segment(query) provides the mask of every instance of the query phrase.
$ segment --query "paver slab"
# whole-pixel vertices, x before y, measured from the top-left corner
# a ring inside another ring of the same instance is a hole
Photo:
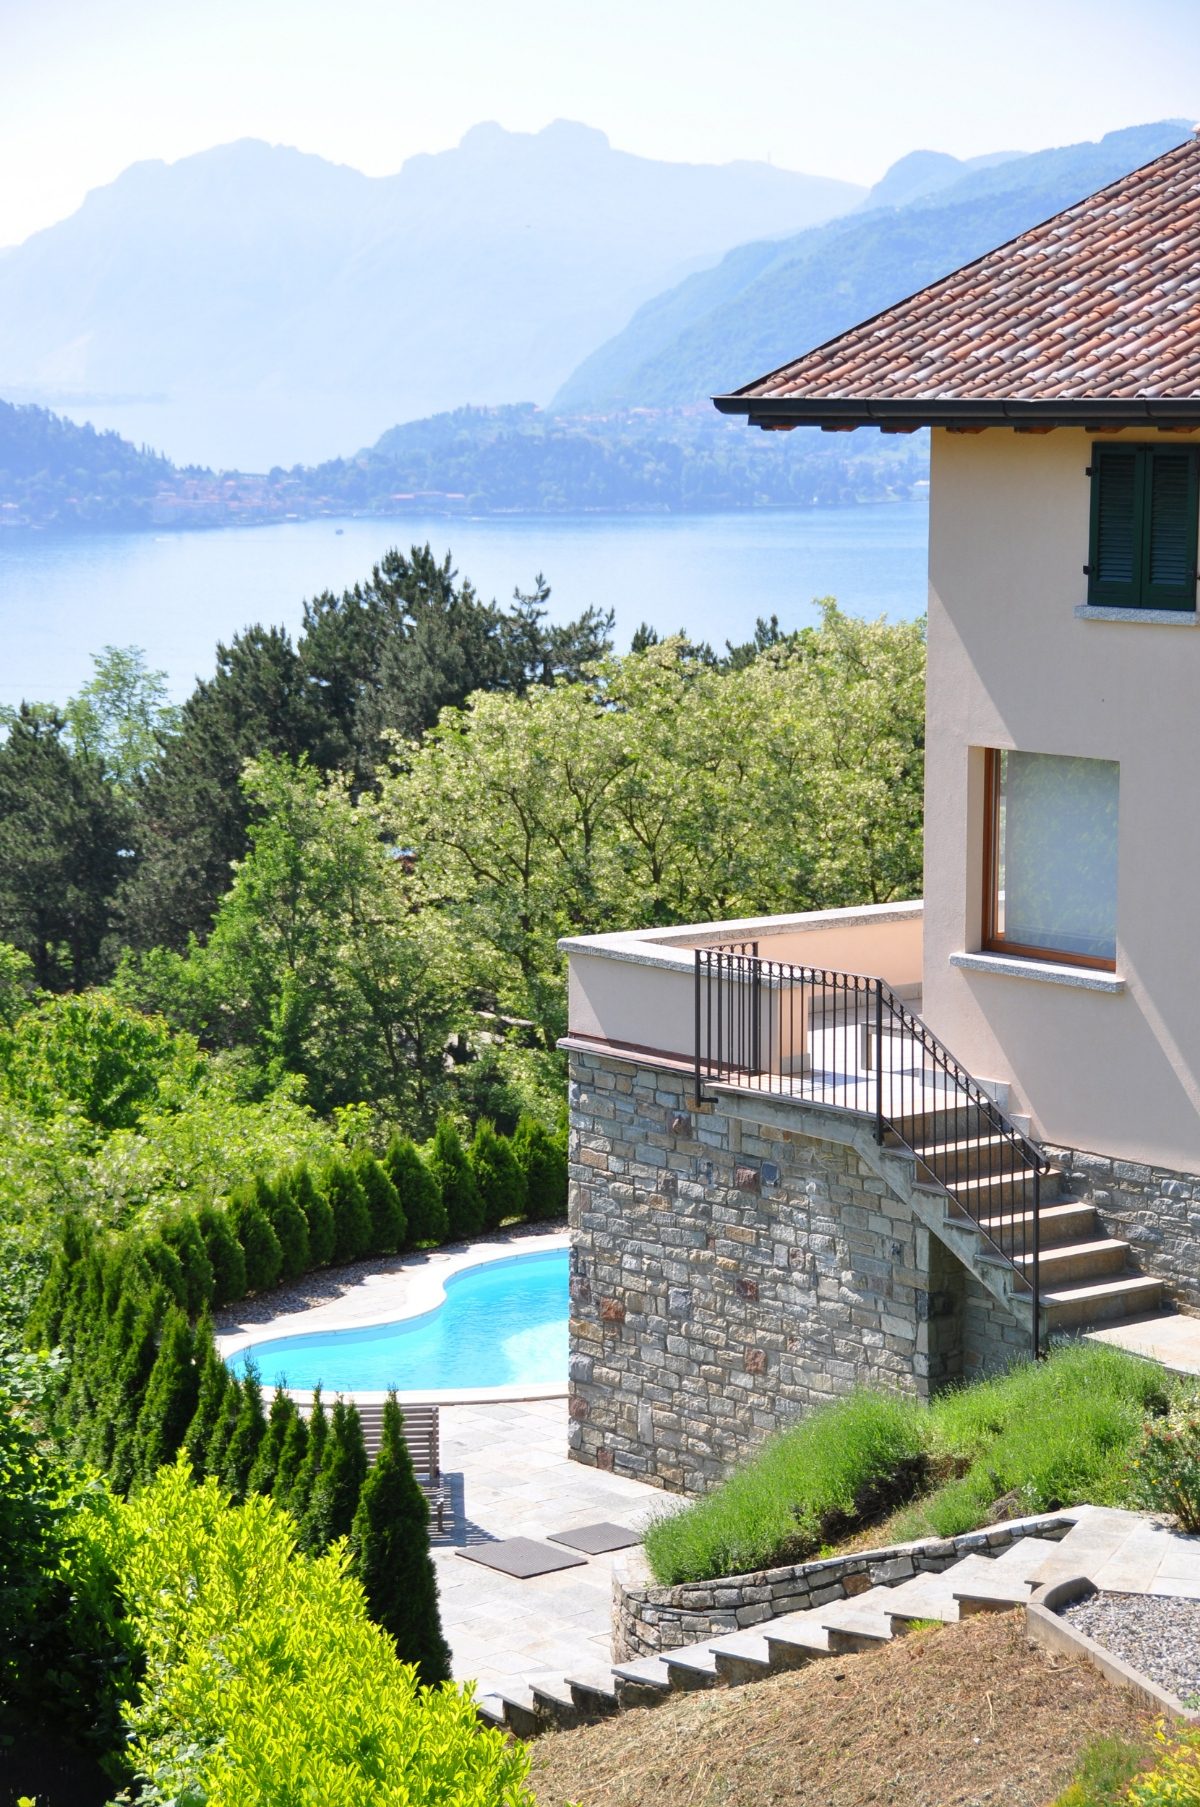
[[[642,1541],[641,1534],[627,1527],[607,1520],[548,1535],[551,1542],[561,1544],[589,1555],[602,1554],[637,1545]]]
[[[585,1558],[522,1536],[517,1536],[459,1549],[456,1553],[459,1557],[520,1579],[527,1579],[566,1568],[585,1565]]]

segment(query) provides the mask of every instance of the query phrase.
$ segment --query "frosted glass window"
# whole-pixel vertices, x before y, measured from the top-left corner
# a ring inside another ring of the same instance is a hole
[[[993,753],[991,941],[1013,950],[1109,965],[1115,961],[1119,765],[1115,762],[1014,752]]]

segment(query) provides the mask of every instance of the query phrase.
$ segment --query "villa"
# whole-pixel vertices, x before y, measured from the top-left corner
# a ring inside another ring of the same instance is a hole
[[[862,1382],[926,1392],[1069,1333],[1099,1332],[1138,1347],[1162,1333],[1168,1310],[1200,1312],[1200,645],[1196,566],[1200,401],[1200,139],[1195,138],[878,316],[715,403],[765,430],[931,430],[925,901],[570,939],[572,1198],[571,1440],[577,1459],[689,1492],[712,1484],[767,1431]]]

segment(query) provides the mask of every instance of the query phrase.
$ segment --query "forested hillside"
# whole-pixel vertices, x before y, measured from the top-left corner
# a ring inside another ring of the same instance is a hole
[[[89,425],[81,426],[32,405],[18,407],[0,400],[0,527],[55,524],[85,527],[133,527],[150,525],[152,498],[180,476],[168,460],[146,448],[137,448],[114,432],[98,432]]]

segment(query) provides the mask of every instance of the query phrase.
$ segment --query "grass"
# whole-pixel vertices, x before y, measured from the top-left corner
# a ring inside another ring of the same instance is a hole
[[[1158,1753],[1149,1734],[1134,1738],[1113,1734],[1097,1737],[1085,1749],[1075,1777],[1065,1790],[1056,1797],[1050,1807],[1125,1807],[1129,1797],[1129,1788],[1134,1777],[1152,1768]]]
[[[948,1536],[977,1527],[1004,1500],[1010,1517],[1080,1502],[1119,1504],[1125,1496],[1125,1467],[1146,1416],[1166,1409],[1170,1385],[1159,1366],[1103,1344],[1062,1343],[1041,1364],[1021,1363],[1000,1376],[949,1391],[925,1405],[890,1394],[859,1391],[775,1437],[713,1493],[656,1521],[646,1534],[645,1551],[655,1579],[666,1586],[802,1560],[830,1541],[867,1525],[880,1526],[880,1541],[904,1541],[930,1535]]]

